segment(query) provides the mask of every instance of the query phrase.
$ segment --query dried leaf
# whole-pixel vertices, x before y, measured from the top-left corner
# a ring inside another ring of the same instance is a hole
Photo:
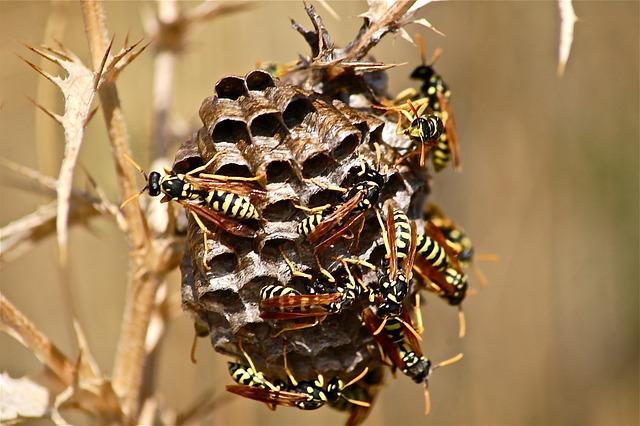
[[[557,72],[559,76],[563,75],[569,58],[574,36],[574,29],[575,23],[578,19],[576,15],[572,4],[572,0],[558,0],[558,4],[561,21],[558,54],[558,63]]]
[[[34,419],[46,417],[49,414],[51,407],[50,401],[52,397],[50,389],[35,381],[28,377],[17,378],[13,378],[8,374],[3,371],[0,375],[0,420],[3,424],[14,423],[28,419]]]

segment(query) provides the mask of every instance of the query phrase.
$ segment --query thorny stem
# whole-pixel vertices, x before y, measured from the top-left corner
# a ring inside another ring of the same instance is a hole
[[[388,31],[401,27],[401,19],[414,4],[416,0],[397,0],[394,4],[390,6],[382,18],[371,23],[370,27],[361,30],[354,40],[344,49],[344,57],[352,59],[358,60],[365,56],[368,51],[375,46]],[[389,25],[389,29],[384,29]]]
[[[64,385],[69,386],[73,383],[74,367],[70,361],[30,320],[3,295],[0,292],[0,321],[10,329],[10,334],[22,343],[33,352],[35,356],[55,374]]]
[[[112,381],[114,389],[122,399],[123,412],[131,418],[135,418],[139,407],[139,397],[146,354],[144,344],[149,323],[156,291],[161,279],[150,264],[154,261],[155,253],[148,237],[146,223],[138,203],[129,203],[124,210],[123,214],[129,226],[127,234],[131,246],[130,257],[133,261],[131,280],[128,286],[120,336],[115,359]],[[108,81],[100,86],[99,95],[112,149],[118,182],[123,200],[137,193],[135,177],[126,157],[130,154],[128,134],[115,83]],[[98,67],[109,42],[102,3],[97,0],[82,0],[81,5],[85,28],[91,51],[94,67]]]

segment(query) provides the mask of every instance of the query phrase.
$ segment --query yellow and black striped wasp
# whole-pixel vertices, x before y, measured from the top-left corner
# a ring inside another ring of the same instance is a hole
[[[369,308],[365,309],[362,314],[364,324],[375,338],[383,353],[391,361],[392,369],[397,369],[417,383],[424,383],[425,414],[429,414],[431,408],[430,397],[428,389],[428,380],[432,372],[436,369],[457,362],[462,358],[462,353],[435,365],[423,354],[418,337],[415,333],[411,320],[404,306],[399,316],[390,317],[385,321],[381,321],[378,315]],[[381,328],[384,332],[380,333]]]
[[[299,234],[305,236],[314,246],[314,252],[320,253],[328,248],[342,237],[357,223],[363,224],[364,216],[368,210],[377,205],[380,193],[385,183],[384,175],[362,160],[361,171],[357,174],[355,183],[348,189],[333,187],[329,188],[343,192],[341,203],[335,206],[328,205],[313,209],[300,206],[298,207],[312,214],[301,221],[298,227]]]
[[[294,274],[310,279],[305,283],[307,294],[303,294],[293,288],[275,284],[269,284],[260,289],[261,303],[260,301],[261,318],[271,320],[288,321],[295,322],[284,327],[278,333],[312,327],[323,321],[328,315],[338,313],[359,299],[361,295],[366,294],[369,301],[373,300],[373,296],[362,280],[362,272],[358,266],[364,266],[374,269],[376,268],[367,262],[359,259],[343,258],[337,260],[342,264],[338,271],[332,274],[333,282],[323,275],[316,279],[309,275],[296,271],[295,267],[282,250],[282,255]],[[314,323],[295,323],[299,319],[314,318]]]
[[[378,270],[378,297],[377,314],[383,318],[383,325],[388,317],[397,317],[401,313],[404,301],[409,291],[409,284],[413,275],[413,268],[416,252],[416,230],[415,223],[409,220],[402,210],[394,208],[390,203],[387,209],[386,223],[383,223],[380,213],[376,208],[376,213],[381,227],[381,231],[387,255],[383,262],[383,267]]]
[[[268,381],[263,378],[262,373],[257,373],[252,362],[250,367],[240,370],[232,376],[239,385],[226,385],[226,391],[248,398],[263,402],[274,409],[278,406],[294,407],[304,410],[315,410],[328,403],[336,403],[339,399],[344,399],[352,404],[365,407],[371,406],[368,402],[351,399],[343,392],[364,377],[368,371],[367,367],[348,383],[344,383],[340,378],[335,377],[328,381],[320,374],[313,380],[298,381],[287,366],[286,352],[285,350],[284,361],[284,368],[288,377],[288,381]]]
[[[440,49],[436,50],[435,54],[429,64],[426,63],[424,52],[424,44],[422,38],[418,35],[415,36],[418,43],[421,60],[421,65],[415,68],[410,76],[410,78],[422,81],[419,95],[426,99],[430,111],[441,119],[444,127],[444,130],[439,137],[431,153],[431,158],[435,171],[441,171],[452,159],[455,168],[460,169],[460,158],[457,134],[452,110],[450,106],[451,91],[440,74],[435,71],[434,65],[441,53]],[[405,92],[405,97],[409,94]]]
[[[349,412],[349,416],[345,424],[347,426],[357,426],[363,423],[369,414],[376,397],[383,386],[386,369],[381,365],[376,365],[370,369],[362,379],[342,392],[348,399],[342,398],[335,402],[329,405],[336,410]],[[367,402],[370,406],[365,406],[353,404],[347,399]]]
[[[426,221],[424,231],[417,234],[417,252],[413,266],[413,270],[425,289],[434,292],[453,306],[460,306],[466,296],[468,285],[467,277],[460,265],[457,258],[457,254],[448,244],[446,238],[442,233],[439,228],[429,221]],[[465,335],[465,323],[463,311],[459,308],[459,334],[461,338]]]
[[[266,192],[255,183],[260,177],[239,177],[202,173],[216,158],[217,154],[209,162],[186,173],[178,173],[165,167],[164,174],[154,171],[148,174],[136,163],[130,157],[129,159],[139,172],[144,176],[147,183],[139,193],[124,202],[123,206],[147,190],[151,197],[162,195],[161,202],[175,201],[191,213],[203,233],[205,251],[207,248],[207,236],[209,229],[204,225],[203,220],[209,221],[222,230],[236,236],[246,238],[255,238],[256,230],[243,221],[252,220],[258,220],[260,216],[255,205],[265,198]]]

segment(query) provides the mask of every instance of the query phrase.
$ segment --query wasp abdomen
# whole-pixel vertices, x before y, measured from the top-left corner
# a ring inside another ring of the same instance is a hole
[[[418,234],[416,240],[416,251],[428,261],[433,267],[439,270],[443,270],[447,265],[447,259],[445,250],[440,244],[425,234]]]
[[[251,202],[249,198],[235,194],[217,190],[213,190],[206,198],[206,203],[211,209],[231,218],[246,219],[259,219],[259,215],[256,209]]]

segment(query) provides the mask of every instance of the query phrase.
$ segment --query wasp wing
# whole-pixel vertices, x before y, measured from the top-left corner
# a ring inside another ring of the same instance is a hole
[[[444,250],[447,256],[447,261],[455,270],[461,274],[463,273],[458,261],[458,253],[452,248],[444,235],[440,229],[431,221],[426,222],[425,230],[426,234],[440,245]]]
[[[442,93],[438,92],[438,98],[442,109],[447,115],[447,120],[445,124],[445,130],[450,151],[451,151],[453,164],[456,170],[461,170],[461,166],[460,151],[458,141],[457,134],[453,112],[448,101]]]
[[[273,409],[279,405],[281,406],[296,407],[296,403],[307,399],[306,395],[294,392],[284,391],[277,391],[253,386],[241,385],[227,385],[226,390],[231,393],[247,398],[266,403]]]
[[[395,222],[393,214],[393,208],[390,203],[387,210],[386,230],[389,248],[389,253],[387,253],[389,262],[389,277],[392,281],[397,278],[398,264],[397,250],[395,228]]]
[[[321,253],[332,245],[342,237],[346,232],[349,229],[359,221],[364,215],[364,211],[351,218],[344,224],[324,240],[319,243],[315,246],[314,253],[317,254]],[[359,234],[357,237],[359,238]]]
[[[384,331],[377,334],[374,334],[382,324],[381,320],[377,317],[370,308],[366,308],[362,313],[363,321],[366,327],[373,336],[382,349],[385,355],[389,357],[393,365],[401,370],[404,366],[398,347],[388,336]]]
[[[287,295],[276,297],[274,297],[261,301],[260,306],[264,309],[291,309],[296,308],[303,309],[314,306],[325,306],[340,299],[343,295],[337,292],[335,293],[316,294],[308,295]]]
[[[204,206],[197,201],[193,200],[179,200],[178,202],[185,208],[197,214],[200,218],[208,220],[218,227],[231,234],[239,237],[248,238],[255,238],[256,234],[255,230],[245,224],[220,214]]]
[[[184,179],[188,182],[198,187],[198,188],[209,192],[214,190],[218,190],[243,196],[249,197],[257,201],[263,200],[266,196],[266,191],[256,184],[249,181],[238,181],[218,179],[201,175],[197,176],[185,175]]]
[[[340,205],[330,214],[323,218],[321,222],[316,227],[313,232],[309,234],[308,238],[311,243],[315,244],[326,234],[334,228],[352,212],[358,204],[363,199],[364,195],[362,190],[348,200]]]

